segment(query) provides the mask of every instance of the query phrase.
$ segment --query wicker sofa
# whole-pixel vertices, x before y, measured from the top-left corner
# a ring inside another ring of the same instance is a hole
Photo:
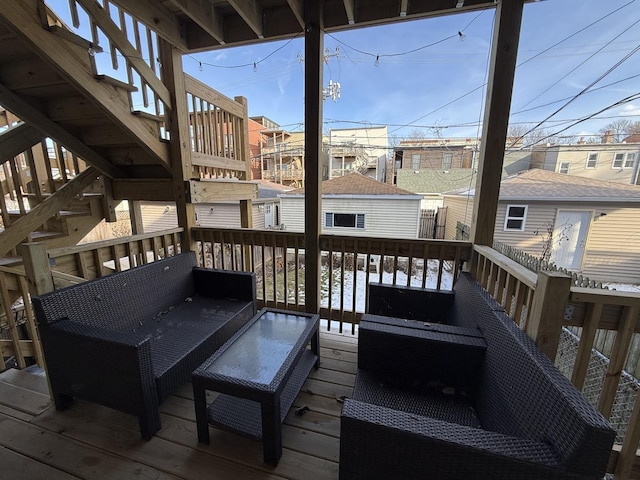
[[[341,417],[340,480],[389,478],[450,480],[455,479],[601,479],[604,475],[615,434],[607,422],[537,348],[507,315],[499,304],[468,274],[462,274],[451,293],[422,291],[424,301],[419,304],[420,289],[374,285],[370,293],[369,314],[363,315],[359,332],[358,366],[353,397],[345,401]],[[375,314],[422,317],[427,321],[380,316]]]
[[[55,406],[59,409],[67,408],[75,396],[137,416],[143,438],[151,438],[160,428],[159,404],[190,378],[192,372],[256,313],[256,281],[253,273],[233,272],[197,268],[194,252],[188,252],[74,286],[54,291],[32,299],[37,319]]]

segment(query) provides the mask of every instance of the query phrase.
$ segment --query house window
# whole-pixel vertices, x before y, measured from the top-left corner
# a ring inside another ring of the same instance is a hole
[[[419,154],[412,154],[411,159],[411,169],[414,170],[419,170],[421,166],[421,155]]]
[[[569,172],[570,167],[570,163],[568,162],[561,162],[560,165],[559,169],[559,173],[568,174]]]
[[[616,153],[612,164],[612,168],[617,168],[615,169],[623,168],[625,169],[634,168],[636,159],[636,152],[630,152],[628,153]]]
[[[452,152],[445,152],[443,153],[442,162],[442,169],[445,170],[450,170],[452,166],[453,154]]]
[[[627,153],[626,156],[624,163],[623,168],[633,168],[635,165],[636,158],[636,154],[635,152],[633,153]]]
[[[354,228],[361,229],[365,229],[365,214],[333,213],[327,212],[325,215],[325,226],[328,227]]]
[[[504,227],[505,231],[509,230],[514,231],[524,231],[526,215],[528,206],[524,205],[507,205],[506,212]]]
[[[589,152],[586,164],[586,168],[591,169],[595,168],[597,167],[597,163],[598,153],[596,152]]]

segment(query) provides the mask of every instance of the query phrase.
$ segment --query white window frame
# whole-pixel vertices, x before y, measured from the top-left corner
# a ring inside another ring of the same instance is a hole
[[[442,157],[442,169],[445,170],[449,170],[452,168],[453,162],[453,153],[451,152],[443,152]]]
[[[612,162],[612,169],[630,169],[634,168],[637,160],[637,156],[636,152],[617,152],[614,154],[614,158]]]
[[[326,228],[349,229],[356,229],[361,230],[365,229],[365,213],[354,213],[332,212],[325,212],[323,216],[324,220],[324,225]],[[335,226],[335,215],[354,215],[354,226]]]
[[[415,153],[411,155],[411,170],[419,170],[421,167],[421,154],[415,154]]]
[[[637,160],[636,156],[637,158],[636,152],[629,152],[625,154],[625,157],[622,169],[629,169],[634,168]],[[628,163],[631,162],[630,164]]]
[[[565,174],[569,174],[570,170],[570,162],[562,162],[559,164],[558,173]]]
[[[587,156],[587,158],[585,166],[586,169],[593,169],[597,168],[598,162],[598,152],[589,152]],[[593,162],[593,166],[589,164]],[[592,156],[594,156],[593,160]]]
[[[527,212],[528,214],[528,205],[512,204],[507,204],[505,212],[505,219],[503,229],[505,231],[525,231]],[[510,208],[524,208],[523,216],[516,216],[510,214]],[[519,220],[522,222],[520,228],[514,228],[508,226],[510,220]]]

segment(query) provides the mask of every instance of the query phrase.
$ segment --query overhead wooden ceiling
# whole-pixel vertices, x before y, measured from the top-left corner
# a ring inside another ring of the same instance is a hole
[[[110,0],[153,27],[167,39],[185,52],[210,50],[271,40],[290,38],[303,33],[304,19],[304,0],[135,0]],[[495,6],[495,0],[324,0],[324,30],[330,32],[400,21],[481,9]]]

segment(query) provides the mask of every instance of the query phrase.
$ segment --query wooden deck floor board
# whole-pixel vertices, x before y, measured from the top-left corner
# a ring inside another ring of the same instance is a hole
[[[58,480],[105,478],[223,479],[300,479],[337,480],[338,468],[341,397],[351,395],[357,347],[352,337],[321,332],[321,346],[325,354],[319,370],[312,372],[283,423],[283,455],[277,467],[263,464],[261,443],[212,427],[210,445],[198,444],[191,385],[187,383],[161,405],[162,430],[149,441],[141,440],[136,417],[85,401],[77,401],[66,411],[58,413],[49,401],[46,377],[16,370],[0,373],[0,442],[1,476],[8,474],[7,478],[43,478]]]

